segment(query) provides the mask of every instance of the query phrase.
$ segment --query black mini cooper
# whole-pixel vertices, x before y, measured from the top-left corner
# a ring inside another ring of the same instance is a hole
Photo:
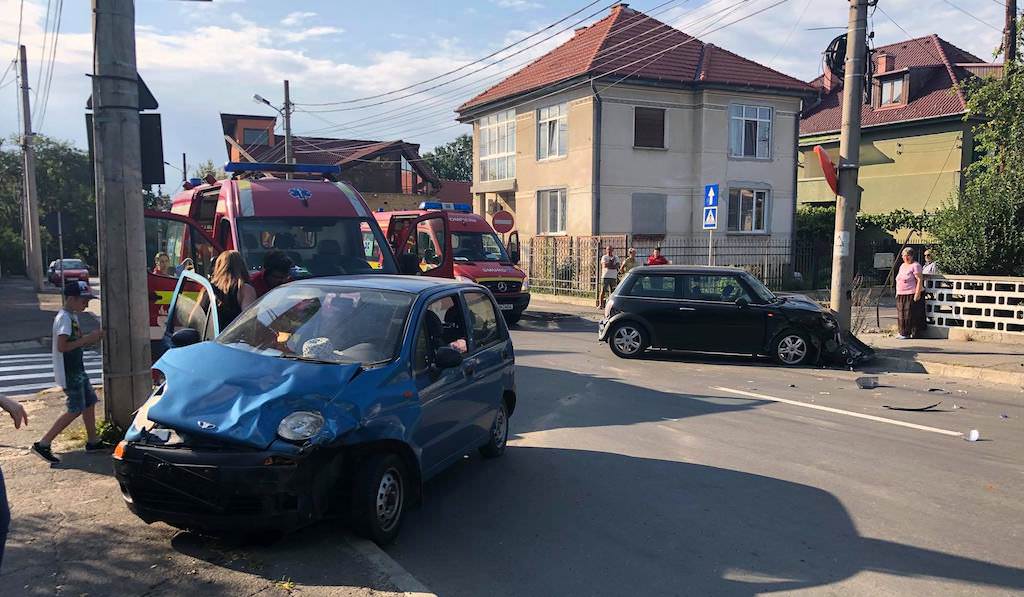
[[[767,355],[784,365],[800,365],[829,360],[851,365],[871,355],[871,350],[848,333],[843,333],[833,313],[803,296],[778,297],[755,277],[741,269],[726,267],[670,266],[635,267],[618,286],[606,305],[605,316],[599,326],[599,340],[607,341],[613,353],[622,358],[636,358],[649,348],[663,348],[702,352]]]

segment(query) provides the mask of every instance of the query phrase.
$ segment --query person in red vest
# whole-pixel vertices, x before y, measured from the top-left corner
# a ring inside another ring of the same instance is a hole
[[[667,265],[671,262],[665,258],[661,253],[661,247],[655,247],[652,252],[649,256],[646,263],[648,265]]]
[[[273,288],[281,285],[291,280],[291,269],[293,265],[292,259],[279,250],[274,249],[266,254],[263,261],[263,269],[250,275],[250,285],[255,289],[257,297],[261,296]]]

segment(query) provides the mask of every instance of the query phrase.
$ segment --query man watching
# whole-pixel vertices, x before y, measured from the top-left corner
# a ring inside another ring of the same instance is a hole
[[[281,251],[275,249],[264,255],[262,271],[253,273],[250,277],[250,284],[256,291],[257,297],[261,296],[270,290],[285,283],[291,281],[291,270],[293,263],[291,259]]]

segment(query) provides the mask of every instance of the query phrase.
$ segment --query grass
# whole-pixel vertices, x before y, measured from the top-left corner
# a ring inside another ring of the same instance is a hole
[[[286,576],[275,582],[275,586],[280,589],[289,592],[293,592],[296,588],[296,583],[290,578]]]

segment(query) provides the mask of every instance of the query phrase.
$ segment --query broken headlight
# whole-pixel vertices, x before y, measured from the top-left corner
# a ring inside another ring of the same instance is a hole
[[[281,438],[291,441],[305,441],[317,435],[322,428],[324,423],[324,417],[318,413],[309,411],[297,411],[285,417],[279,425],[277,433]]]

